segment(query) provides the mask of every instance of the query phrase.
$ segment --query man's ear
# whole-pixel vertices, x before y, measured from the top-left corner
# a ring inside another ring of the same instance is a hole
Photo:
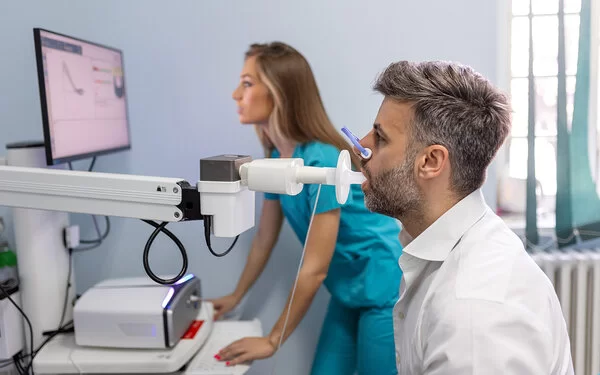
[[[432,145],[427,147],[423,150],[418,158],[418,166],[417,164],[419,178],[420,177],[424,179],[429,179],[437,177],[449,166],[449,153],[446,147],[439,145]]]

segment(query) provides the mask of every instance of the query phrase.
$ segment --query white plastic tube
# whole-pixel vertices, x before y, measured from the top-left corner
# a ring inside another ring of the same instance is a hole
[[[346,203],[350,190],[350,184],[360,184],[366,180],[362,173],[352,171],[350,155],[346,149],[340,153],[336,168],[305,166],[303,159],[259,159],[242,165],[239,170],[243,185],[247,186],[251,190],[278,194],[297,195],[302,191],[304,184],[334,185],[336,189],[336,199],[341,205]]]
[[[239,170],[242,184],[247,186],[250,190],[270,193],[292,195],[297,195],[302,191],[303,185],[297,181],[296,172],[297,168],[303,166],[303,159],[258,159],[242,165]]]
[[[335,185],[336,168],[322,168],[316,167],[304,166],[296,169],[296,181],[300,182],[304,184],[314,184]]]

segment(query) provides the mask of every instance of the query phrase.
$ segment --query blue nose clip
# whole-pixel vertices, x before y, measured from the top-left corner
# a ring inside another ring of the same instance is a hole
[[[352,143],[360,152],[362,158],[366,160],[370,158],[372,154],[372,151],[368,148],[364,148],[361,144],[360,146],[359,139],[346,127],[342,127],[341,129],[344,134],[349,138]]]

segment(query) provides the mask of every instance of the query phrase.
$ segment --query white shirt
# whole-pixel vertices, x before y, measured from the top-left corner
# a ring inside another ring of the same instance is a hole
[[[449,210],[414,240],[405,232],[401,233],[400,239],[404,247],[399,263],[403,273],[399,300],[394,309],[394,328],[398,375],[451,375],[459,374],[480,375],[559,375],[574,374],[566,325],[557,296],[548,278],[526,252],[520,240],[486,204],[480,190],[476,190]]]

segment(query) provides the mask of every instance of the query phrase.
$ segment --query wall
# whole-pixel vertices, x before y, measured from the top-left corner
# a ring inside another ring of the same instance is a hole
[[[496,2],[475,0],[369,1],[311,1],[295,2],[267,1],[183,1],[175,2],[106,0],[102,2],[40,1],[2,2],[0,6],[0,33],[4,50],[0,56],[0,138],[5,143],[27,139],[41,139],[42,131],[32,33],[32,27],[41,27],[121,48],[125,52],[133,151],[100,158],[95,166],[98,171],[177,177],[193,182],[198,178],[198,158],[224,153],[245,153],[260,158],[261,152],[252,129],[238,124],[231,92],[237,84],[243,53],[251,42],[277,40],[287,41],[304,53],[313,67],[328,111],[337,127],[347,126],[359,135],[369,131],[381,99],[370,88],[376,75],[390,62],[401,59],[417,60],[430,59],[458,60],[470,65],[495,81],[498,70],[496,40]],[[152,230],[142,221],[113,218],[111,235],[101,248],[77,256],[75,269],[79,293],[106,277],[144,274],[141,259],[144,244]],[[301,251],[300,245],[286,224],[272,260],[242,309],[245,317],[258,316],[268,331],[283,307]],[[202,278],[204,296],[215,297],[232,291],[243,266],[253,231],[243,234],[234,252],[223,258],[213,258],[204,246],[201,224],[193,222],[169,226],[188,247],[191,269]],[[328,296],[323,289],[299,328],[282,349],[277,360],[277,374],[308,374]],[[157,272],[177,272],[180,263],[175,246],[160,238],[154,245],[150,261]],[[495,171],[492,167],[484,190],[490,205],[495,206]],[[82,225],[84,237],[92,237],[90,217],[73,215],[72,221]],[[251,373],[270,373],[273,360],[256,363]],[[217,248],[228,246],[228,240],[215,241]],[[86,168],[87,162],[76,163],[76,168]],[[3,209],[0,215],[9,215],[10,211]]]

